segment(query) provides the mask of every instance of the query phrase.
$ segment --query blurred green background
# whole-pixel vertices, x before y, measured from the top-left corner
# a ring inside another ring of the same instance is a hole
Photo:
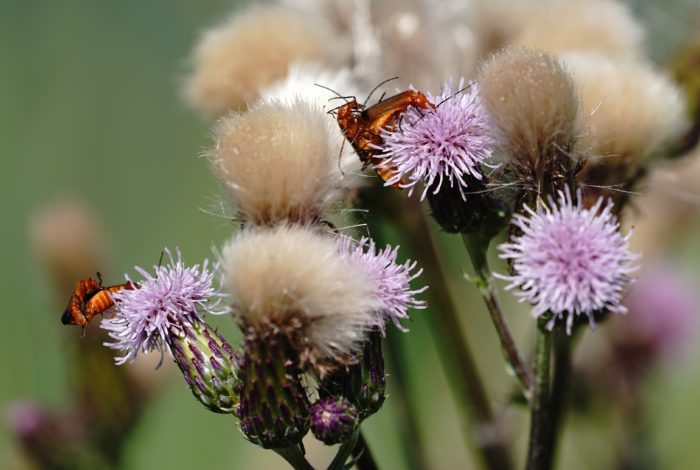
[[[165,1],[5,0],[0,7],[0,194],[2,221],[0,244],[3,277],[0,290],[4,308],[0,330],[0,405],[26,397],[60,410],[69,398],[65,342],[80,341],[80,330],[59,325],[64,294],[57,295],[30,250],[26,229],[33,211],[58,197],[74,196],[87,200],[105,226],[111,265],[103,274],[107,282],[117,282],[136,265],[149,266],[157,262],[162,246],[180,247],[187,262],[199,262],[232,233],[232,221],[206,213],[216,208],[221,196],[204,160],[197,157],[209,143],[208,124],[183,106],[178,93],[186,58],[201,29],[227,14],[235,4],[231,0]],[[246,442],[229,417],[209,413],[196,403],[180,378],[166,369],[157,371],[167,382],[128,442],[126,468],[271,468],[282,460]],[[421,433],[436,468],[471,468],[475,464],[464,443],[426,324],[429,311],[416,313],[410,334],[400,340],[410,364],[409,393],[420,406]],[[661,468],[698,468],[700,449],[695,440],[700,427],[700,360],[700,348],[695,347],[682,362],[657,374],[648,389],[654,433],[651,443],[659,453]],[[462,280],[461,271],[468,265],[458,238],[440,237],[454,294],[464,309],[464,327],[496,403],[506,401],[511,382],[505,371],[494,333],[473,288]],[[565,468],[589,468],[603,461],[612,444],[596,418],[584,421],[576,417],[567,430],[564,447]],[[654,56],[661,60],[690,25],[677,8],[690,2],[650,2],[635,5],[641,17],[649,21]],[[393,407],[389,376],[389,398],[384,409],[365,424],[370,443],[383,469],[405,468],[395,429],[401,418]],[[0,468],[24,468],[24,463],[4,425],[0,432]],[[694,235],[673,248],[675,254],[699,275],[700,245]],[[528,335],[529,317],[503,295],[521,340]],[[527,424],[525,413],[512,409],[510,418],[519,422],[519,452],[522,456]],[[235,328],[228,318],[214,320],[230,338]],[[313,462],[325,462],[326,456],[311,449]]]

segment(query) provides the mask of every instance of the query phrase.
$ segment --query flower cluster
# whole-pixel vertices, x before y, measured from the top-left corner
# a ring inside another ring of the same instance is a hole
[[[117,366],[153,351],[172,358],[196,400],[213,412],[233,415],[248,441],[276,451],[297,468],[307,468],[302,440],[309,432],[326,445],[341,444],[330,469],[350,468],[349,454],[361,462],[360,425],[383,406],[388,391],[382,343],[390,325],[405,333],[412,310],[426,309],[418,262],[401,258],[399,248],[355,234],[344,210],[357,201],[377,201],[375,207],[391,215],[392,230],[410,232],[412,247],[426,259],[440,306],[441,360],[460,369],[447,370],[459,398],[474,399],[472,421],[483,433],[476,440],[487,468],[509,468],[511,459],[460,328],[460,318],[448,298],[437,252],[420,244],[431,243],[431,227],[422,219],[421,204],[426,199],[434,220],[443,232],[460,234],[474,268],[474,282],[493,322],[508,364],[533,412],[527,468],[550,468],[559,422],[550,413],[557,405],[569,360],[572,331],[587,319],[592,327],[608,313],[635,312],[638,318],[621,329],[623,339],[613,337],[612,350],[638,358],[681,341],[694,300],[669,277],[642,279],[639,285],[667,286],[663,295],[648,296],[653,289],[639,288],[623,302],[638,260],[618,218],[652,157],[671,146],[687,131],[684,98],[673,82],[642,59],[643,30],[620,0],[497,2],[452,2],[447,12],[410,1],[399,9],[389,0],[342,2],[281,0],[243,9],[206,31],[191,55],[192,70],[184,81],[184,98],[203,114],[218,118],[205,157],[233,207],[236,225],[214,264],[186,266],[179,251],[165,250],[166,263],[147,270],[136,266],[140,278],[107,289],[96,281],[71,298],[71,313],[96,300],[114,305],[115,314],[101,322],[108,349],[117,350]],[[38,217],[31,233],[43,259],[57,277],[84,270],[101,259],[94,231],[79,210],[68,206],[55,218]],[[526,362],[508,328],[488,263],[490,243],[508,227],[508,240],[496,248],[510,272],[498,276],[539,321],[533,365]],[[29,452],[60,458],[59,441],[82,442],[87,424],[75,429],[37,406],[15,408],[13,429]],[[408,200],[375,194],[358,183],[361,170],[371,165],[386,186],[421,196]],[[208,323],[207,314],[230,314],[242,336],[234,347]],[[385,100],[373,95],[389,78],[360,100],[368,85],[398,73],[401,92]],[[419,91],[449,75],[475,77],[474,81],[450,80],[438,94]],[[421,434],[410,429],[408,440]]]

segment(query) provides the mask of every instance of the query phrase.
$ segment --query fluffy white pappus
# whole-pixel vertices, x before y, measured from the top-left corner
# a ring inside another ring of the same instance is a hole
[[[75,280],[94,275],[98,269],[104,269],[106,254],[104,243],[105,237],[95,215],[83,200],[67,197],[63,197],[41,207],[31,216],[28,227],[30,244],[33,252],[52,276],[57,286],[66,291],[74,286]]]
[[[493,131],[496,154],[506,162],[506,169],[513,168],[522,187],[530,189],[549,185],[556,186],[555,181],[566,181],[576,166],[578,157],[574,151],[580,131],[578,104],[574,82],[559,60],[554,56],[535,50],[506,48],[493,56],[481,66],[478,77],[481,99],[488,113]]]
[[[342,185],[339,175],[336,146],[329,136],[327,118],[312,105],[301,100],[293,104],[263,103],[245,112],[234,112],[219,121],[214,129],[215,147],[207,152],[214,172],[228,191],[237,207],[243,220],[258,225],[275,223],[285,220],[297,222],[313,222],[321,218],[325,210],[336,202],[341,193],[338,188]]]
[[[636,56],[641,55],[644,39],[644,31],[640,23],[634,18],[627,5],[617,0],[529,0],[520,4],[521,8],[515,8],[519,16],[513,20],[515,32],[510,39],[510,45],[539,49],[551,53],[559,53],[567,51],[595,51],[612,56]]]
[[[318,63],[292,63],[289,68],[286,77],[274,82],[260,90],[261,102],[271,102],[296,103],[300,98],[316,105],[321,109],[327,111],[343,104],[342,100],[338,101],[337,95],[333,91],[343,96],[356,96],[360,94],[360,90],[357,84],[355,75],[349,68],[342,68],[334,70],[329,69]]]
[[[354,353],[370,328],[376,324],[376,313],[384,306],[375,293],[376,287],[361,266],[349,262],[339,253],[337,239],[320,232],[317,228],[291,225],[282,225],[266,230],[246,230],[234,236],[222,250],[222,263],[225,278],[224,285],[232,297],[234,311],[246,322],[261,328],[275,326],[291,333],[294,342],[315,361],[341,361]]]
[[[590,148],[592,154],[600,156],[599,163],[612,165],[623,161],[640,164],[672,140],[681,136],[687,125],[684,101],[681,92],[668,75],[653,68],[651,64],[635,59],[614,59],[601,54],[587,53],[569,53],[561,56],[574,78],[580,95],[582,120],[587,128],[582,137],[582,144]]]
[[[195,108],[207,115],[218,116],[231,109],[241,109],[258,98],[260,88],[284,77],[291,63],[301,61],[335,64],[341,60],[342,50],[331,25],[320,17],[306,14],[294,8],[276,5],[252,6],[243,12],[238,12],[221,24],[205,31],[192,56],[192,71],[185,84],[184,91],[185,99]]]
[[[348,188],[353,188],[359,186],[362,180],[362,164],[350,145],[345,143],[345,138],[340,131],[335,114],[328,112],[347,102],[338,96],[355,97],[359,100],[362,93],[355,74],[348,67],[335,70],[328,69],[319,64],[305,63],[294,63],[290,67],[286,77],[261,90],[260,103],[278,103],[285,106],[294,107],[301,101],[307,102],[311,108],[315,109],[324,116],[327,122],[329,141],[332,147],[331,154],[340,160],[335,165],[341,185]]]

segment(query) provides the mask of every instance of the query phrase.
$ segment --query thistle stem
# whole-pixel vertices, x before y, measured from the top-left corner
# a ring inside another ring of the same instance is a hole
[[[565,418],[571,370],[571,361],[574,337],[579,328],[576,328],[571,337],[560,332],[555,333],[553,339],[553,345],[554,367],[552,373],[551,404],[551,423],[546,443],[548,450],[549,460],[543,463],[548,467],[552,467],[556,455],[557,445],[561,427]]]
[[[363,434],[360,431],[357,442],[352,451],[352,454],[355,459],[355,464],[359,470],[377,470],[378,467],[370,451]]]
[[[462,420],[462,425],[478,453],[485,468],[492,470],[508,470],[513,468],[509,450],[500,433],[489,397],[486,393],[460,322],[457,308],[447,287],[448,282],[444,275],[426,218],[417,198],[402,199],[397,195],[382,189],[375,191],[369,190],[365,195],[364,206],[370,209],[369,215],[390,221],[403,232],[411,235],[404,240],[423,268],[423,277],[430,287],[426,294],[435,321],[429,322],[440,361]],[[372,220],[368,219],[368,225],[373,228]]]
[[[546,470],[551,468],[551,454],[553,450],[550,445],[549,437],[551,429],[550,376],[550,363],[552,335],[546,328],[546,320],[539,319],[536,336],[535,353],[534,388],[531,403],[531,413],[530,436],[526,470]]]
[[[440,265],[439,257],[434,245],[426,219],[416,199],[412,227],[412,249],[416,254],[424,270],[424,275],[430,287],[427,296],[437,322],[431,323],[439,356],[460,411],[463,415],[463,423],[473,435],[473,440],[486,468],[504,470],[512,468],[509,451],[499,434],[496,421],[489,398],[485,391],[468,343],[461,326],[457,309],[447,288],[448,284]]]
[[[295,470],[315,470],[311,465],[306,459],[302,450],[299,445],[292,445],[292,446],[281,448],[277,448],[273,449],[276,453],[283,457]]]
[[[463,242],[468,252],[477,277],[476,286],[488,310],[501,344],[502,349],[505,359],[514,372],[521,385],[524,396],[530,401],[532,394],[533,382],[532,371],[528,366],[513,337],[497,298],[490,269],[488,263],[486,252],[490,242],[478,233],[463,234]]]
[[[334,458],[326,470],[342,470],[346,468],[345,464],[348,458],[352,453],[357,443],[360,436],[360,432],[359,427],[351,436],[350,438],[341,444]]]
[[[384,341],[385,357],[389,365],[392,403],[398,408],[398,414],[400,419],[398,431],[400,435],[403,450],[411,470],[425,470],[430,468],[426,454],[425,446],[419,435],[419,426],[418,419],[412,408],[411,389],[408,384],[409,380],[407,376],[410,372],[405,356],[402,354],[403,338],[400,337],[401,333],[389,330]],[[355,450],[365,441],[361,435]]]

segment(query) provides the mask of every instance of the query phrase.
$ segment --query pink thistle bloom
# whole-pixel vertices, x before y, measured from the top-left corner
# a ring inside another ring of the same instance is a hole
[[[461,79],[456,93],[451,83],[445,85],[443,93],[434,97],[428,92],[427,97],[430,102],[436,104],[437,108],[425,110],[411,107],[402,115],[399,125],[392,131],[383,131],[382,162],[376,166],[395,169],[395,175],[384,184],[388,186],[399,182],[402,187],[409,188],[409,196],[418,182],[424,182],[424,189],[420,199],[424,199],[429,190],[435,194],[440,191],[444,180],[448,181],[451,187],[457,185],[464,201],[469,177],[480,181],[483,176],[481,166],[492,153],[492,140],[489,134],[489,124],[487,114],[480,100],[476,83],[471,83],[467,89],[462,90],[465,80]]]
[[[379,299],[381,307],[376,313],[376,318],[373,325],[377,327],[384,333],[386,320],[390,319],[399,330],[403,332],[409,331],[400,324],[400,320],[409,318],[408,309],[426,309],[426,303],[415,298],[416,294],[420,294],[426,290],[427,286],[414,290],[410,286],[410,282],[415,279],[422,273],[422,269],[415,270],[417,262],[408,260],[402,264],[397,264],[398,246],[393,248],[388,244],[384,250],[379,250],[371,239],[364,237],[357,242],[347,236],[340,244],[341,253],[352,263],[359,265],[376,287],[374,295]]]
[[[700,299],[697,294],[695,286],[680,272],[678,267],[667,261],[657,263],[643,270],[637,282],[626,297],[624,303],[630,312],[629,319],[615,330],[616,343],[635,344],[641,347],[645,345],[650,352],[670,357],[682,350],[696,332],[698,324]]]
[[[166,340],[173,330],[182,331],[183,326],[203,322],[200,311],[216,314],[226,313],[227,309],[215,310],[223,296],[217,288],[213,287],[214,271],[210,271],[206,259],[201,268],[198,264],[188,268],[182,263],[180,251],[176,251],[176,260],[168,249],[165,249],[169,261],[166,266],[154,266],[155,276],[139,267],[134,268],[143,278],[138,289],[130,290],[122,290],[112,294],[115,304],[115,316],[102,321],[101,327],[109,331],[109,336],[116,341],[104,345],[125,353],[115,361],[119,365],[134,359],[140,350],[145,353],[158,349],[162,355],[164,348],[172,355],[170,345]],[[127,275],[127,280],[133,282]]]
[[[500,258],[512,260],[513,276],[496,276],[510,282],[506,289],[521,289],[515,295],[533,305],[532,314],[536,318],[548,312],[553,315],[547,326],[550,330],[557,319],[566,317],[566,331],[570,334],[575,316],[588,315],[590,325],[594,327],[594,313],[606,310],[617,313],[626,313],[627,309],[621,303],[625,289],[633,280],[629,275],[638,268],[631,263],[639,257],[629,251],[629,234],[622,236],[619,223],[611,212],[612,202],[603,207],[603,197],[593,207],[586,209],[581,205],[581,193],[577,193],[578,202],[574,205],[569,188],[564,192],[560,190],[556,202],[552,197],[548,197],[549,205],[540,201],[536,211],[526,206],[527,215],[518,214],[513,217],[513,222],[522,234],[499,246]]]

